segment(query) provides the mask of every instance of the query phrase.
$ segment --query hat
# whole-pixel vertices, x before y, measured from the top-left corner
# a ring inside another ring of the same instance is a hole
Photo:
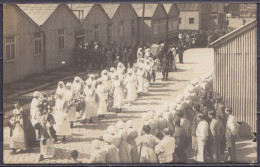
[[[104,70],[100,73],[103,74],[107,74],[109,72],[106,70]]]
[[[109,127],[108,125],[107,131],[109,134],[114,135],[116,133],[116,129],[115,126],[111,125]]]
[[[208,115],[210,115],[214,116],[215,114],[215,112],[211,110],[211,111],[208,112]]]
[[[92,81],[88,80],[85,81],[86,85],[91,85],[92,83]]]
[[[129,128],[133,127],[133,123],[132,120],[128,120],[126,123],[126,127]]]
[[[96,76],[94,74],[90,74],[89,76],[90,78],[94,78]]]
[[[123,129],[125,125],[126,124],[122,121],[118,121],[116,125],[117,128],[119,129]]]
[[[98,140],[93,140],[91,144],[92,144],[93,147],[97,149],[100,148],[100,141]]]
[[[222,100],[222,97],[219,95],[217,95],[216,98],[216,100]]]
[[[67,82],[69,83],[66,83],[66,87],[71,87],[72,83],[71,82]]]
[[[113,67],[111,67],[110,70],[110,72],[115,71],[117,70]]]
[[[35,91],[33,94],[33,97],[41,97],[42,95],[39,91]]]

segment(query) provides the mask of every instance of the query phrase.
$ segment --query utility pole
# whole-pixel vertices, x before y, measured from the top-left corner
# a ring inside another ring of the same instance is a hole
[[[144,22],[145,8],[145,4],[143,4],[143,8],[142,19],[142,42],[144,42]]]

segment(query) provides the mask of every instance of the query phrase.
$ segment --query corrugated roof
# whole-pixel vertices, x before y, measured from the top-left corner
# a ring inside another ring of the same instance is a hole
[[[167,13],[168,14],[172,6],[172,4],[163,4],[164,7]]]
[[[201,6],[201,4],[187,3],[182,3],[184,4],[179,3],[177,4],[179,11],[196,11],[200,10]]]
[[[38,25],[43,25],[45,22],[51,15],[59,5],[60,4],[17,4],[18,7],[22,10]]]
[[[105,11],[110,19],[112,19],[114,15],[120,4],[112,3],[114,4],[101,4],[102,7]]]
[[[159,4],[145,4],[145,12],[144,17],[152,17],[158,5]],[[143,4],[132,4],[132,5],[138,16],[138,17],[142,17],[143,11]]]
[[[73,13],[78,17],[78,19],[83,19],[87,16],[89,12],[92,8],[94,4],[84,4],[80,3],[82,4],[68,4],[69,8],[72,9]],[[84,12],[83,18],[80,17],[79,15],[79,11],[73,11],[75,10],[83,10]]]

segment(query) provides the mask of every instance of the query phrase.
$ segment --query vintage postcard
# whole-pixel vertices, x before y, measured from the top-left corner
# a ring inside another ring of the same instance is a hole
[[[257,163],[257,157],[257,37],[256,4],[242,3],[173,3],[104,3],[52,4],[3,4],[3,74],[4,90],[3,94],[4,110],[3,160],[5,164],[55,164],[62,163],[103,164],[156,163]]]

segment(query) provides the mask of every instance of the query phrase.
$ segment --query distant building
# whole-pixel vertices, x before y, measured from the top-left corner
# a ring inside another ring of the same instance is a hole
[[[214,92],[219,93],[223,98],[226,107],[227,106],[232,107],[233,114],[237,117],[239,122],[241,122],[240,127],[245,130],[239,132],[239,136],[252,136],[253,132],[257,132],[257,21],[255,20],[246,25],[226,35],[211,43],[211,45],[214,49],[214,61],[213,88]]]
[[[111,19],[112,25],[112,40],[116,42],[118,45],[122,45],[127,42],[127,46],[131,46],[133,43],[137,41],[137,15],[131,4],[127,4],[123,3],[117,7],[117,9]]]
[[[3,68],[4,66],[3,75],[3,79],[4,83],[9,83],[15,81],[20,80],[27,76],[34,74],[41,73],[44,71],[44,53],[42,37],[43,37],[43,33],[38,25],[15,4],[7,4],[3,6],[3,23],[4,21],[3,28]]]
[[[81,25],[81,33],[83,30],[84,34],[84,41],[85,43],[89,43],[92,41],[99,41],[103,44],[104,44],[109,41],[109,31],[109,27],[111,26],[111,22],[110,18],[100,4],[72,4],[72,10],[75,12],[82,10],[83,14],[82,13],[83,17]]]
[[[7,83],[22,79],[33,74],[55,69],[64,66],[63,61],[68,65],[72,60],[72,53],[75,47],[75,32],[79,27],[79,21],[67,5],[63,4],[20,4],[16,5],[5,5],[4,10],[4,56],[6,60],[4,64],[5,72],[5,77],[4,82]]]
[[[211,13],[217,14],[221,13],[222,15],[224,12],[225,4],[223,3],[211,3],[212,10]]]
[[[182,4],[177,4],[178,8],[180,12],[179,21],[179,30],[185,30],[183,31],[190,30],[206,30],[210,29],[210,25],[209,23],[210,19],[210,15],[212,8],[210,4],[208,3],[202,3],[198,4],[192,3],[184,3]]]
[[[142,37],[144,39],[143,43],[150,42],[157,42],[167,40],[168,22],[167,20],[168,16],[163,4],[145,4],[144,15],[144,34],[143,31],[143,25],[142,27],[143,21],[143,4],[132,4],[132,5],[136,12],[138,16],[138,41],[142,41]],[[168,5],[168,11],[170,15],[170,19],[171,18],[175,17],[175,14],[174,7],[170,6],[170,8]],[[173,29],[176,27],[169,27]]]
[[[163,4],[164,7],[167,13],[167,20],[168,28],[167,33],[168,31],[167,35],[168,33],[167,39],[171,40],[172,39],[176,38],[178,36],[179,24],[179,16],[180,12],[176,4]]]

